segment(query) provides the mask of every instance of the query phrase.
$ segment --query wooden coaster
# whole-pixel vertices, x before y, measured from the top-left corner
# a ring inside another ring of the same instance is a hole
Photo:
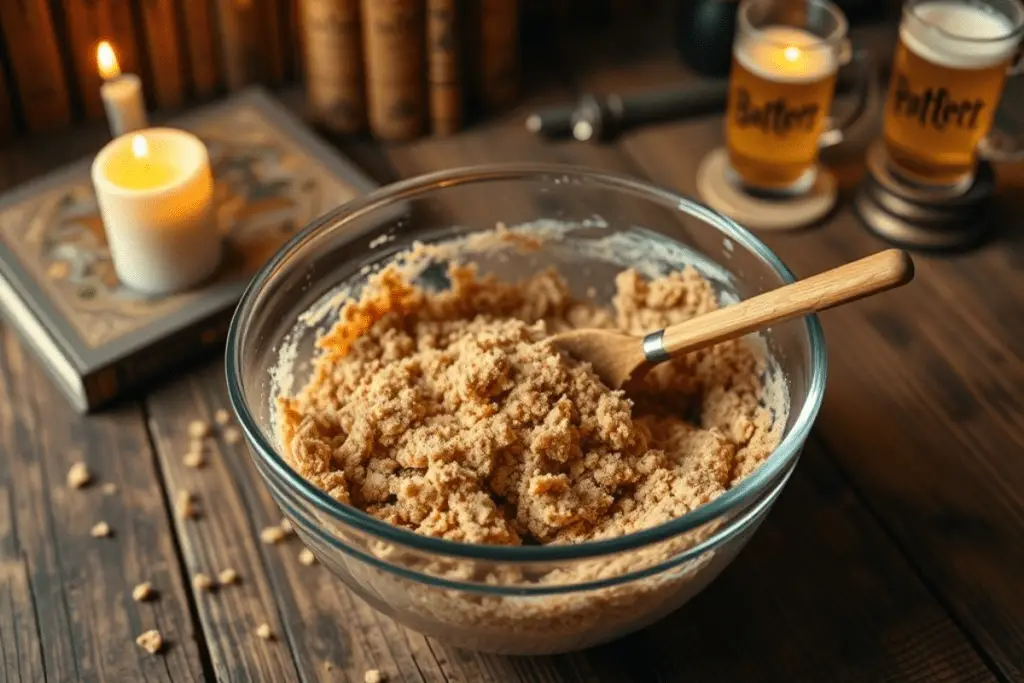
[[[876,141],[867,154],[867,171],[854,200],[854,210],[868,229],[883,239],[900,247],[927,250],[953,250],[973,247],[985,239],[993,225],[993,210],[991,200],[995,187],[995,177],[991,166],[986,163],[980,164],[972,183],[959,189],[943,188],[932,189],[906,183],[889,172],[884,144]]]
[[[825,169],[819,168],[815,182],[807,192],[798,195],[773,197],[758,197],[750,195],[731,180],[727,151],[723,148],[718,148],[706,156],[697,172],[697,189],[705,203],[712,208],[728,216],[745,227],[755,230],[768,230],[777,231],[799,229],[815,223],[825,217],[835,205],[837,200],[837,184],[833,175]]]

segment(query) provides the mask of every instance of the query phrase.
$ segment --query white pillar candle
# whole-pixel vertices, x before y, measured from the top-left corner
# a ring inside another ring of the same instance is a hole
[[[112,136],[117,137],[126,133],[146,128],[148,124],[140,78],[134,74],[122,74],[114,50],[108,41],[101,41],[97,48],[97,63],[100,75],[105,80],[101,87],[101,95]]]
[[[154,128],[116,138],[100,151],[92,165],[92,177],[114,267],[120,282],[138,291],[153,295],[168,294],[186,289],[204,280],[216,270],[221,258],[222,240],[214,219],[212,201],[214,185],[207,149],[200,139],[188,132],[166,128]]]

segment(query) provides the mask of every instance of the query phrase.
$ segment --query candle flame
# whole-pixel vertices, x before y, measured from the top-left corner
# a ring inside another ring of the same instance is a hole
[[[105,40],[100,42],[97,47],[97,64],[100,75],[105,81],[116,77],[121,74],[119,64],[111,43]]]
[[[789,62],[794,62],[800,57],[801,51],[797,46],[791,46],[784,49],[784,56]]]
[[[133,155],[137,158],[142,158],[147,156],[149,152],[149,148],[148,143],[144,136],[140,135],[134,135],[131,143]]]

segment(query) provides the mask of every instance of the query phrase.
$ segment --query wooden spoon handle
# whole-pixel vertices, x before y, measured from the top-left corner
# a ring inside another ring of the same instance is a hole
[[[673,355],[742,336],[772,324],[811,313],[821,311],[906,284],[913,279],[914,267],[909,255],[899,249],[889,249],[728,306],[685,322],[664,329],[662,340],[665,354]]]

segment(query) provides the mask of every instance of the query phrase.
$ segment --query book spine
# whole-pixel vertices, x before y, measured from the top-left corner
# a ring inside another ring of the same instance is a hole
[[[184,61],[179,39],[178,21],[174,0],[142,0],[142,17],[152,85],[151,92],[155,104],[160,107],[177,108],[183,103],[185,95]]]
[[[183,19],[183,29],[189,66],[188,70],[193,94],[201,100],[214,96],[220,84],[219,54],[217,54],[216,33],[212,0],[188,0],[182,4]]]
[[[354,133],[363,127],[366,116],[366,103],[363,88],[363,62],[359,13],[359,0],[300,0],[307,98],[311,117],[330,130],[340,133]]]
[[[461,129],[463,101],[460,45],[461,27],[459,19],[459,9],[457,0],[427,0],[427,34],[426,43],[428,67],[429,111],[432,131],[438,135],[449,135]]]
[[[13,137],[14,129],[14,125],[13,112],[11,107],[12,93],[7,83],[5,72],[5,65],[2,59],[0,59],[0,144]]]
[[[519,87],[518,21],[519,17],[518,0],[480,0],[479,33],[479,81],[478,86],[481,106],[485,110],[492,111],[506,107],[517,98]]]
[[[363,31],[369,125],[375,137],[385,140],[406,140],[422,135],[425,116],[424,51],[425,34],[424,17],[424,0],[362,0],[361,8]]]
[[[285,49],[284,26],[281,22],[282,8],[287,0],[255,0],[258,6],[263,47],[262,53],[264,64],[262,81],[274,87],[280,85],[285,82]]]
[[[139,55],[131,9],[127,3],[113,0],[95,0],[89,3],[78,0],[64,0],[62,5],[71,53],[71,63],[75,71],[84,114],[89,119],[100,119],[105,115],[100,94],[101,79],[98,72],[96,60],[96,47],[100,40],[112,41],[122,73],[139,73]]]
[[[260,80],[263,73],[263,62],[260,37],[260,16],[254,0],[217,0],[217,5],[225,78],[228,91],[235,91]]]
[[[37,132],[50,131],[66,126],[71,122],[71,116],[68,87],[58,47],[53,19],[47,0],[23,0],[19,2],[0,1],[0,21],[8,49],[15,82],[26,124],[30,130]]]

